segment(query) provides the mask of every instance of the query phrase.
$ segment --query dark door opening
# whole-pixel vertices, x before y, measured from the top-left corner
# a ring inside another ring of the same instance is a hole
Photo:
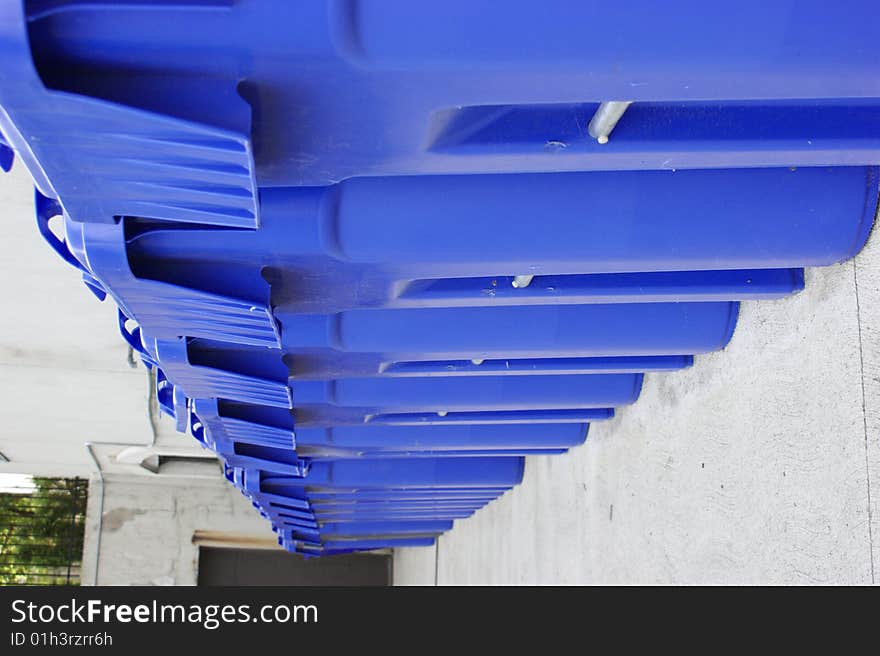
[[[348,554],[306,559],[302,556],[278,550],[223,548],[200,546],[199,552],[198,586],[387,586],[391,584],[392,559],[388,554]]]

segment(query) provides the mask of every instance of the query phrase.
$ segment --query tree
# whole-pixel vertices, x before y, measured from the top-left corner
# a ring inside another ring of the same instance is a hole
[[[87,498],[87,481],[80,479],[33,478],[34,490],[29,494],[0,493],[0,585],[33,584],[51,585],[78,584],[83,547],[85,514]]]

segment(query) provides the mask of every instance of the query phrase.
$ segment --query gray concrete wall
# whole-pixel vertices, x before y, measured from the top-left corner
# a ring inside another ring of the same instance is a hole
[[[880,496],[880,236],[876,230],[866,250],[853,262],[808,272],[806,291],[783,301],[744,304],[735,336],[725,351],[698,358],[692,370],[647,376],[642,398],[612,421],[593,425],[587,444],[563,456],[529,458],[523,485],[456,526],[434,549],[401,549],[395,553],[395,580],[397,584],[638,583],[875,583],[875,563],[880,565],[878,503]]]
[[[186,480],[178,480],[111,475],[105,482],[103,513],[100,509],[100,485],[96,480],[91,484],[82,579],[85,584],[112,585],[194,585],[197,581],[199,548],[194,539],[197,531],[220,535],[233,542],[240,539],[263,542],[262,546],[274,545],[275,539],[268,523],[257,513],[238,491],[220,477]]]

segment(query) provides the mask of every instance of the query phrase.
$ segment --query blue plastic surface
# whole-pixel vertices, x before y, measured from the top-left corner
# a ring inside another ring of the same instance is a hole
[[[585,441],[590,425],[637,401],[645,377],[690,367],[695,355],[723,349],[734,333],[740,301],[783,298],[804,288],[804,267],[830,265],[858,254],[873,226],[880,182],[880,54],[875,45],[880,5],[863,0],[831,13],[824,2],[719,4],[683,0],[654,11],[651,3],[546,2],[458,0],[430,4],[401,0],[80,2],[73,0],[0,2],[0,169],[9,170],[16,155],[35,179],[37,229],[97,298],[118,304],[120,335],[156,373],[159,407],[224,461],[226,476],[273,525],[283,547],[308,555],[433,544],[434,538],[520,482],[527,455],[563,453]],[[601,102],[633,101],[604,145],[587,128]]]

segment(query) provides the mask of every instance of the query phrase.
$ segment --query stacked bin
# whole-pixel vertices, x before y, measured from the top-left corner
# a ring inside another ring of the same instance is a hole
[[[804,267],[830,265],[856,255],[868,237],[877,207],[880,147],[880,60],[872,32],[880,6],[866,1],[830,15],[821,1],[774,8],[752,0],[725,7],[681,1],[658,11],[648,3],[512,2],[502,12],[488,1],[186,2],[90,3],[30,0],[0,6],[0,132],[0,163],[8,170],[15,152],[35,178],[37,225],[51,247],[80,272],[89,290],[118,304],[121,334],[155,372],[160,407],[224,461],[226,476],[273,525],[284,548],[310,555],[432,543],[435,537],[521,481],[525,455],[562,453],[585,440],[590,424],[637,400],[644,377],[689,367],[695,355],[723,349],[733,335],[740,301],[780,298],[803,289]],[[625,109],[616,125],[601,120],[613,108]]]

